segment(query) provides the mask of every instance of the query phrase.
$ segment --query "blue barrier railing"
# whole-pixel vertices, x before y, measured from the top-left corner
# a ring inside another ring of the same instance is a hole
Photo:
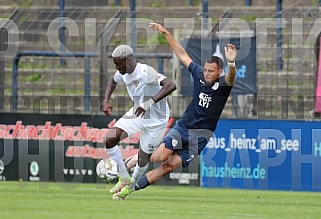
[[[121,0],[114,0],[114,5],[117,6],[121,6]],[[190,6],[194,6],[195,4],[194,0],[188,0],[188,5]],[[107,3],[108,5],[108,0]]]
[[[277,41],[277,70],[282,70],[283,68],[282,51],[282,30],[283,32],[282,23],[282,0],[277,0],[277,4],[276,9],[277,7]]]
[[[149,59],[153,58],[155,59],[156,57],[158,64],[158,72],[160,73],[164,73],[164,70],[163,65],[164,59],[171,59],[173,57],[172,54],[173,53],[136,53],[135,56],[137,58],[145,58]]]
[[[20,51],[17,53],[13,62],[12,77],[12,96],[11,107],[13,110],[17,110],[18,98],[18,65],[20,60],[22,56],[31,56],[54,57],[84,57],[85,60],[84,65],[85,72],[84,73],[84,109],[86,112],[90,111],[90,58],[94,57],[98,57],[98,53],[90,52],[64,52],[42,51],[36,51],[26,50],[24,51]]]
[[[90,74],[90,58],[96,57],[100,54],[93,52],[64,52],[42,51],[37,51],[26,50],[22,51],[19,51],[16,55],[13,62],[12,73],[12,93],[11,110],[17,110],[18,100],[18,65],[20,60],[22,56],[31,56],[54,57],[84,57],[84,70],[85,68],[84,75],[84,109],[86,113],[90,111],[91,102],[90,89],[91,91],[90,82],[91,79]],[[172,59],[172,53],[136,53],[135,56],[137,58],[156,58],[158,63],[158,72],[163,73],[164,71],[163,64],[164,66],[164,59]]]

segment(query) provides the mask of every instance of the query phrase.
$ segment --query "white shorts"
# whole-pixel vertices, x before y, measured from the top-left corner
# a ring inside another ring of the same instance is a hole
[[[132,109],[130,109],[125,115],[116,122],[114,126],[123,130],[130,136],[139,132],[141,133],[140,136],[140,147],[144,152],[148,154],[152,154],[160,144],[162,142],[164,135],[165,131],[167,127],[168,120],[163,119],[159,120],[159,122],[160,123],[151,125],[146,119],[144,120],[141,116],[139,117],[133,116],[129,116],[127,115],[132,115]]]

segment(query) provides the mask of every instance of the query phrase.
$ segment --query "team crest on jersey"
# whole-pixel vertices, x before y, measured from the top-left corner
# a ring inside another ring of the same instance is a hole
[[[175,147],[178,143],[179,142],[175,139],[172,139],[172,146]]]
[[[136,87],[139,85],[139,81],[138,80],[134,80],[133,82]]]
[[[219,86],[219,82],[216,82],[212,87],[213,90],[217,90]]]

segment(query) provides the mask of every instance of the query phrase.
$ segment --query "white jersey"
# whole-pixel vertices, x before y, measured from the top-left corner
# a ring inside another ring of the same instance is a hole
[[[123,75],[117,71],[114,76],[114,81],[117,83],[125,84],[129,95],[132,100],[133,100],[134,104],[132,115],[140,104],[145,102],[154,96],[160,91],[161,87],[160,82],[167,77],[155,71],[155,69],[145,64],[137,63],[136,67],[133,73],[129,74],[127,73]],[[151,106],[150,110],[146,112],[143,118],[144,120],[148,120],[149,125],[157,124],[167,122],[170,114],[168,103],[166,98],[164,98]]]

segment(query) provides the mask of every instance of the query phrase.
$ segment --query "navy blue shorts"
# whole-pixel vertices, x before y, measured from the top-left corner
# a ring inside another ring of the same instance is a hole
[[[187,128],[183,127],[178,123],[176,123],[176,124],[168,133],[163,140],[164,143],[166,148],[178,153],[177,154],[181,157],[183,167],[187,167],[191,161],[197,157],[201,152],[208,142],[209,137],[204,137],[199,133],[188,130]]]

